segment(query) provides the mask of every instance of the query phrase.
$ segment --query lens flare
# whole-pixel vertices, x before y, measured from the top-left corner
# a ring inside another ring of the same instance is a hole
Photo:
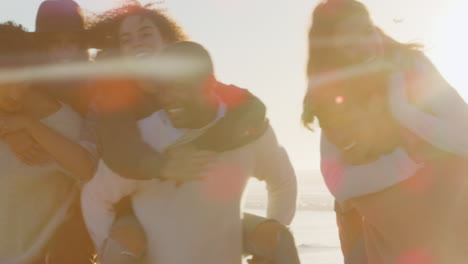
[[[335,103],[338,104],[343,104],[345,100],[343,96],[338,96],[336,97],[335,98]]]
[[[341,162],[335,159],[329,158],[323,158],[323,159],[321,163],[321,167],[323,175],[327,175],[327,177],[325,177],[325,182],[327,186],[331,193],[337,193],[342,187],[344,179],[344,170],[343,166]]]
[[[411,249],[407,251],[403,254],[402,255],[396,263],[397,264],[432,264],[434,263],[433,258],[430,253],[426,250],[422,248],[417,248],[415,249]]]

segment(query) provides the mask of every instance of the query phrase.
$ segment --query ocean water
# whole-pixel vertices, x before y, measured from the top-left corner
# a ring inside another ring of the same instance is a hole
[[[295,237],[302,264],[336,264],[343,263],[333,207],[333,199],[326,188],[320,175],[319,172],[298,172],[298,208],[294,219],[291,225],[291,229]],[[254,180],[249,183],[244,200],[244,210],[253,213],[264,216],[267,202],[265,184]]]

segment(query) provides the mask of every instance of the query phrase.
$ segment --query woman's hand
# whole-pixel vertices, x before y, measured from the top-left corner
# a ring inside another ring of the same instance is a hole
[[[3,139],[10,149],[17,157],[20,160],[25,164],[31,166],[43,166],[52,163],[53,161],[49,154],[27,133],[20,131],[19,132],[11,133],[4,136]]]
[[[261,257],[255,256],[254,255],[251,259],[247,260],[247,263],[250,264],[272,264],[274,263],[270,260],[265,259]]]
[[[0,118],[0,136],[3,137],[7,134],[15,132],[22,130],[25,130],[29,128],[33,121],[29,118],[25,116],[19,115],[1,115]]]
[[[198,150],[190,144],[171,148],[166,151],[167,159],[166,165],[163,167],[162,176],[163,180],[176,180],[176,186],[180,186],[183,182],[198,181],[204,180],[203,173],[205,171],[216,163],[218,159],[218,153],[211,151],[206,151]]]

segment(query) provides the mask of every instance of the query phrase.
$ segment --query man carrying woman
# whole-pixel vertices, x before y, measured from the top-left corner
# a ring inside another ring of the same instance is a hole
[[[321,160],[322,172],[327,186],[338,202],[337,215],[346,263],[464,263],[466,259],[466,228],[462,225],[468,219],[465,212],[467,163],[466,134],[468,130],[468,106],[415,45],[402,44],[394,40],[373,24],[366,7],[356,0],[331,0],[321,2],[314,10],[309,37],[309,61],[308,65],[309,87],[304,102],[303,122],[308,126],[317,118],[322,129]],[[364,239],[363,247],[358,246],[360,234]]]
[[[158,89],[150,80],[140,82],[136,85],[128,82],[111,81],[108,87],[104,87],[107,91],[98,96],[104,101],[98,124],[99,137],[102,145],[103,161],[113,171],[126,178],[151,179],[161,177],[161,172],[173,178],[181,177],[189,181],[209,163],[213,161],[213,157],[218,155],[212,151],[223,152],[236,149],[248,144],[261,136],[265,120],[263,104],[245,90],[232,86],[228,86],[218,83],[214,89],[217,96],[229,103],[227,116],[221,120],[205,135],[194,141],[199,146],[163,153],[159,153],[142,141],[135,120],[147,117],[157,111],[160,104],[153,93],[143,92],[149,89]],[[106,58],[110,54],[131,57],[147,57],[157,53],[165,46],[185,38],[179,27],[158,10],[129,5],[121,9],[113,10],[103,15],[103,19],[92,30],[106,45],[103,51]],[[257,234],[266,233],[275,238],[278,232],[282,238],[279,247],[284,249],[277,259],[284,258],[295,264],[299,261],[291,234],[282,226],[274,221],[248,215],[244,218],[249,220],[247,238],[256,230],[257,225],[262,227]],[[128,233],[132,210],[126,210],[128,215],[116,218],[115,227],[110,233],[119,237]],[[122,94],[122,89],[134,103],[130,105],[124,100],[112,100],[110,96]],[[125,242],[116,243],[115,239],[109,239],[106,244],[109,253],[109,245],[128,244]],[[104,254],[101,250],[101,256],[111,258],[115,261],[115,253]],[[133,254],[140,255],[142,250],[138,250]],[[120,209],[118,215],[122,215],[124,210]],[[102,85],[98,85],[97,89],[103,89]],[[264,250],[263,255],[267,254],[269,250]],[[292,188],[291,184],[283,188]],[[164,155],[168,156],[164,159],[160,159]],[[193,115],[193,119],[200,118]],[[149,161],[143,164],[142,160]],[[141,165],[148,164],[147,168]]]

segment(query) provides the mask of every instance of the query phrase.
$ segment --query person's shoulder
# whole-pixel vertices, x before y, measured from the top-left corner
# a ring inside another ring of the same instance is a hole
[[[253,101],[260,100],[247,89],[231,84],[225,84],[217,81],[215,92],[218,97],[230,108],[235,108],[244,106],[249,102]]]
[[[147,116],[137,121],[138,124],[140,125],[144,125],[150,123],[154,124],[155,123],[161,123],[162,125],[166,123],[167,122],[169,122],[168,125],[170,125],[170,123],[164,111],[165,110],[158,110]]]

